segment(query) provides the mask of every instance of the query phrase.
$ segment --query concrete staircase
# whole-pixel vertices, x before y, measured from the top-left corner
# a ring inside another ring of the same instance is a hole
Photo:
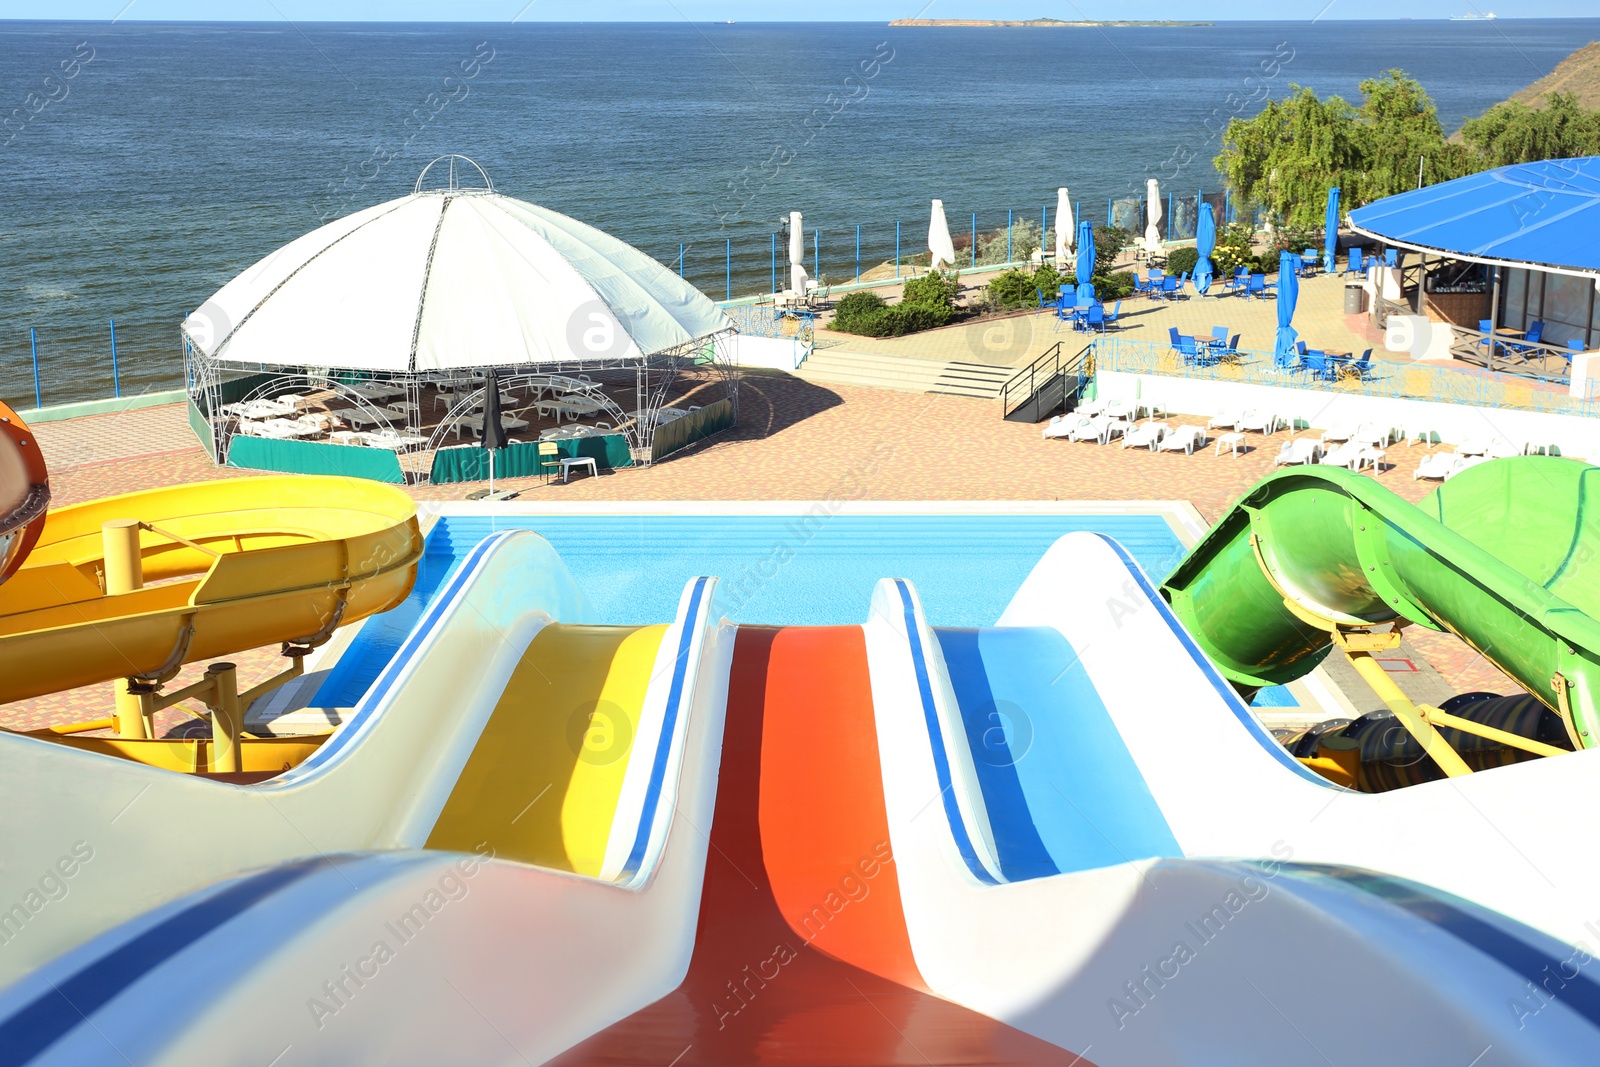
[[[914,357],[859,353],[832,348],[813,352],[796,372],[797,376],[820,382],[867,386],[908,392],[948,394],[981,399],[997,399],[1002,386],[1015,371],[1011,367],[959,361],[945,362]]]

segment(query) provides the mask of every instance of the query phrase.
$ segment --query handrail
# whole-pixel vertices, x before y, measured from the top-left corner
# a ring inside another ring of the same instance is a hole
[[[1502,333],[1495,333],[1486,359],[1482,344],[1492,336],[1483,331],[1452,324],[1452,355],[1495,371],[1517,374],[1527,374],[1527,369],[1517,370],[1511,368],[1526,368],[1528,354],[1537,353],[1540,358],[1555,356],[1569,363],[1574,353],[1568,346],[1542,341],[1529,341]],[[1496,352],[1496,348],[1516,348],[1525,352],[1517,356],[1503,355]],[[1564,380],[1559,376],[1552,376],[1551,380],[1559,381]]]
[[[1030,365],[1009,378],[1001,388],[1002,416],[1008,416],[1058,375],[1080,373],[1092,356],[1094,345],[1092,341],[1070,357],[1063,359],[1064,342],[1058,341],[1033,361]]]

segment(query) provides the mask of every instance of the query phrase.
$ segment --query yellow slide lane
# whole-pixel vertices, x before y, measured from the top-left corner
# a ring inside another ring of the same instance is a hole
[[[498,857],[593,876],[599,875],[656,657],[667,626],[592,626],[550,623],[531,642],[478,741],[427,842],[426,848],[473,851],[487,841]]]

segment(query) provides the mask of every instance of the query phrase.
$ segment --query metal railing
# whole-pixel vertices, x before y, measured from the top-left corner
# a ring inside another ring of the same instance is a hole
[[[1511,374],[1491,370],[1381,361],[1375,361],[1363,376],[1348,375],[1336,381],[1319,380],[1304,370],[1275,367],[1272,353],[1240,350],[1236,361],[1208,366],[1186,365],[1180,353],[1164,342],[1151,342],[1112,337],[1098,339],[1092,344],[1095,370],[1234,382],[1339,394],[1350,394],[1583,416],[1600,414],[1594,398],[1572,397],[1563,381]]]
[[[1461,360],[1482,366],[1491,371],[1563,383],[1569,381],[1571,357],[1575,354],[1568,346],[1528,340],[1498,332],[1490,345],[1490,335],[1479,330],[1452,324],[1451,354]]]
[[[1007,380],[1000,390],[1002,417],[1009,419],[1043,391],[1058,381],[1062,383],[1061,398],[1050,406],[1050,410],[1080,392],[1094,371],[1094,346],[1092,342],[1073,354],[1065,355],[1064,342],[1058,341],[1022,370]],[[1039,421],[1037,417],[1028,421]]]

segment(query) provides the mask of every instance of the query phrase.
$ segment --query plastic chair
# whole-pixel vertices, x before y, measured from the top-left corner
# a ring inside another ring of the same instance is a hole
[[[1103,334],[1105,330],[1105,321],[1103,305],[1095,304],[1089,308],[1082,320],[1082,328],[1087,332],[1098,332]]]
[[[1252,298],[1258,298],[1266,295],[1266,276],[1261,273],[1251,273],[1247,285],[1247,294]]]
[[[1364,380],[1368,371],[1371,369],[1372,349],[1369,348],[1357,359],[1349,364],[1347,370],[1356,377]]]
[[[1211,335],[1212,343],[1217,346],[1225,348],[1228,338],[1228,329],[1224,326],[1217,326],[1212,328]]]
[[[1177,341],[1177,346],[1183,358],[1184,365],[1194,365],[1200,361],[1201,355],[1195,338],[1191,336],[1178,336]]]
[[[1478,320],[1478,332],[1488,335],[1476,342],[1477,346],[1488,351],[1491,359],[1493,355],[1493,346],[1499,342],[1493,336],[1493,328],[1491,320]]]
[[[1180,349],[1180,333],[1177,327],[1169,327],[1169,336],[1171,347],[1175,349]]]
[[[1340,274],[1365,274],[1366,266],[1362,249],[1358,248],[1351,248],[1348,252],[1347,266]]]
[[[1111,312],[1105,314],[1104,323],[1107,326],[1115,325],[1120,315],[1120,309],[1122,301],[1119,298]]]
[[[1384,254],[1384,262],[1387,267],[1398,267],[1398,251],[1393,248],[1386,248]]]
[[[1163,277],[1160,292],[1160,297],[1167,298],[1176,299],[1178,295],[1180,282],[1179,278],[1168,275]]]

